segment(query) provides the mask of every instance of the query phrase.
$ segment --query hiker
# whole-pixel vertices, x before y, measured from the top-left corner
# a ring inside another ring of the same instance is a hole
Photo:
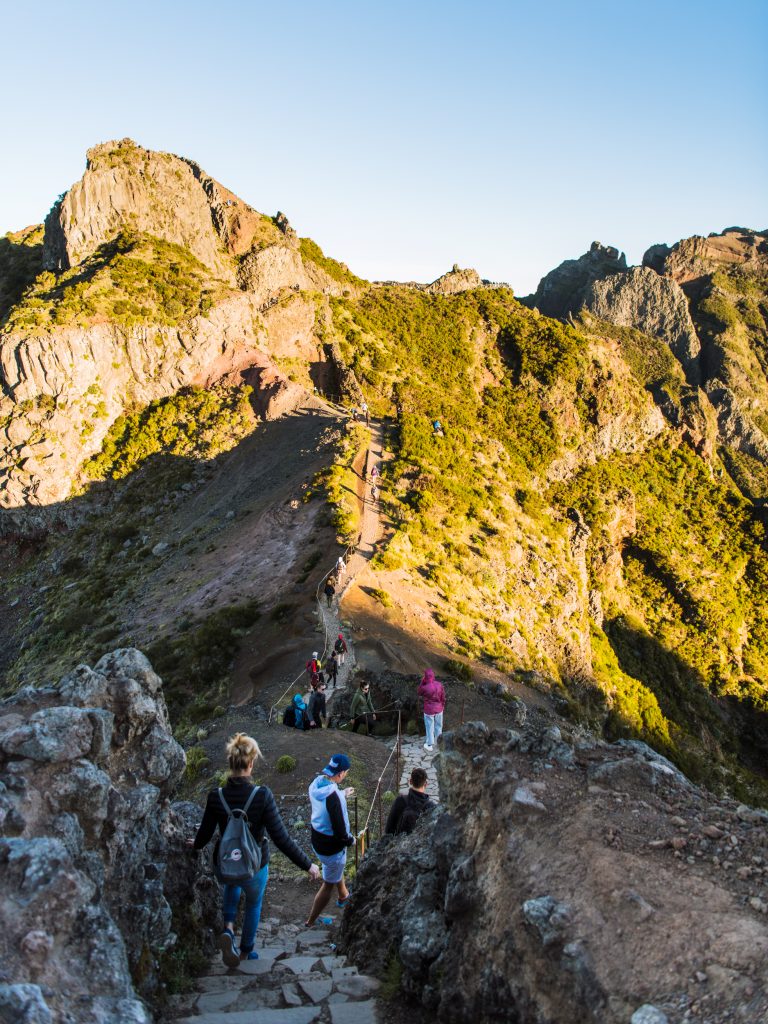
[[[367,404],[364,400],[361,407],[361,411],[365,419],[366,425],[369,426],[370,424],[370,420],[369,409]]]
[[[376,478],[380,475],[376,465],[374,465],[371,471],[371,478],[373,483],[376,483]]]
[[[441,423],[439,419],[433,420],[433,430],[434,434],[442,436],[443,435],[443,431]]]
[[[327,599],[327,603],[328,607],[331,607],[333,597],[334,597],[336,590],[331,578],[329,577],[326,582],[324,588],[324,593]]]
[[[372,721],[376,721],[376,716],[370,693],[370,684],[363,680],[353,697],[350,708],[350,715],[353,732],[357,732],[358,726],[364,724],[366,728],[366,735],[369,734]]]
[[[194,840],[189,841],[196,851],[204,848],[212,838],[217,827],[219,831],[213,858],[214,863],[218,863],[219,846],[233,811],[246,810],[248,829],[261,855],[260,866],[250,878],[237,884],[224,884],[222,903],[224,928],[218,940],[224,962],[230,968],[239,966],[241,961],[259,959],[254,946],[269,869],[269,845],[265,832],[281,852],[314,880],[320,877],[320,872],[287,833],[270,788],[254,785],[251,780],[254,763],[262,756],[257,742],[248,735],[238,733],[225,745],[230,774],[224,787],[209,792],[203,817]],[[242,890],[245,894],[245,911],[239,947],[233,932]]]
[[[310,720],[307,710],[307,706],[301,694],[297,694],[293,697],[292,704],[287,707],[284,712],[282,721],[286,726],[303,730],[308,730],[310,727]]]
[[[334,644],[334,651],[338,658],[338,662],[339,666],[343,666],[348,649],[342,633],[339,633],[337,639]]]
[[[323,728],[324,722],[326,718],[326,699],[325,692],[326,688],[325,683],[320,683],[313,690],[310,696],[308,708],[308,714],[311,728]]]
[[[306,664],[306,670],[310,680],[310,686],[314,688],[318,682],[325,682],[322,665],[319,659],[319,653],[316,651],[312,653],[312,658]]]
[[[443,714],[445,706],[445,693],[443,685],[436,679],[432,669],[427,669],[418,688],[418,696],[422,698],[424,703],[424,718],[426,733],[424,748],[428,753],[432,751],[443,730]]]
[[[376,502],[378,498],[378,489],[375,483],[371,487],[371,501]]]
[[[343,555],[340,555],[337,560],[336,566],[337,574],[339,581],[343,576],[346,569],[346,563]]]
[[[334,650],[326,664],[326,670],[329,683],[335,688],[337,681],[338,670],[339,664],[337,655]]]
[[[420,815],[435,806],[426,793],[428,777],[426,770],[420,767],[415,767],[411,774],[409,784],[409,791],[407,795],[398,795],[393,804],[387,819],[385,831],[388,834],[410,834],[413,830]]]
[[[352,763],[347,755],[340,753],[332,757],[320,776],[313,781],[308,790],[311,806],[311,839],[312,847],[322,866],[322,885],[313,902],[306,925],[311,928],[318,920],[324,925],[332,923],[332,918],[320,917],[331,897],[335,886],[337,890],[336,906],[343,909],[348,904],[349,892],[343,878],[348,848],[354,844],[355,838],[351,833],[346,799],[354,794],[354,789],[350,787],[342,790],[338,787],[348,773]]]

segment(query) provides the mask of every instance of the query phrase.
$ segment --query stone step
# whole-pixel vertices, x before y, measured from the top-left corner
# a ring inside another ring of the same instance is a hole
[[[228,1012],[207,1012],[199,1015],[179,1019],[175,1024],[311,1024],[318,1019],[322,1011],[322,1007],[312,1006],[303,1006],[283,1009],[269,1009],[261,1010],[256,1018],[253,1009]],[[366,1024],[366,1019],[362,1017],[359,1024]],[[364,1004],[354,1004],[359,1006]]]

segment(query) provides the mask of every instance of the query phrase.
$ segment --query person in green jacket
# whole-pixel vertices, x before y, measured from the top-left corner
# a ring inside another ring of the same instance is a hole
[[[353,696],[350,709],[352,731],[357,732],[358,726],[365,725],[366,736],[370,731],[372,722],[377,720],[370,692],[370,683],[363,681]]]

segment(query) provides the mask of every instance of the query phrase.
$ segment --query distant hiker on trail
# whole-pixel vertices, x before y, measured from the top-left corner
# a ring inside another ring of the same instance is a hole
[[[370,731],[372,722],[377,720],[370,692],[370,686],[368,682],[362,681],[358,689],[353,696],[350,708],[352,731],[356,733],[359,725],[366,725],[366,736]]]
[[[440,419],[434,420],[432,425],[434,434],[441,436],[443,436],[443,430]]]
[[[338,658],[334,650],[326,663],[325,669],[330,683],[335,688],[337,681],[338,669],[339,665]]]
[[[338,657],[338,662],[339,666],[343,666],[348,649],[342,633],[339,633],[337,639],[334,644],[334,651]]]
[[[308,711],[310,722],[310,727],[317,728],[323,728],[326,717],[326,706],[325,683],[319,683],[317,687],[313,689],[309,700]]]
[[[282,720],[286,726],[303,730],[308,730],[311,726],[306,704],[301,694],[296,694],[293,698],[292,704],[285,709]]]
[[[377,467],[375,463],[371,470],[371,479],[374,484],[378,476],[379,476],[379,472]]]
[[[343,878],[348,849],[356,840],[351,833],[346,799],[354,795],[354,788],[339,789],[339,785],[345,778],[351,766],[350,758],[341,752],[332,757],[320,776],[311,783],[308,791],[311,804],[311,839],[312,847],[322,866],[322,885],[314,900],[306,925],[311,928],[319,919],[323,925],[332,923],[332,918],[320,917],[336,886],[338,896],[336,906],[344,909],[349,899],[349,892]]]
[[[427,773],[423,768],[417,767],[412,770],[409,784],[410,788],[407,795],[398,795],[393,804],[388,817],[385,830],[386,834],[410,834],[413,830],[420,815],[436,805],[426,794],[426,790],[428,778]]]
[[[376,502],[378,498],[378,486],[374,483],[371,488],[371,501]]]
[[[363,402],[361,407],[361,411],[365,419],[366,425],[370,426],[370,418],[369,409],[367,403]]]
[[[334,596],[336,592],[336,589],[330,577],[325,584],[323,591],[327,599],[327,603],[328,607],[331,607],[332,601]]]
[[[342,578],[346,570],[346,563],[343,555],[340,555],[337,560],[336,569],[339,580]]]
[[[316,650],[312,655],[312,658],[307,662],[306,667],[307,674],[309,678],[310,684],[313,688],[320,682],[325,682],[322,665],[319,659],[319,655]]]
[[[254,762],[262,757],[259,746],[252,737],[238,733],[225,745],[230,773],[225,786],[209,792],[203,817],[194,840],[187,840],[196,850],[203,849],[212,838],[217,827],[219,831],[213,858],[223,885],[222,909],[224,929],[219,937],[219,944],[225,965],[237,968],[242,960],[255,960],[259,957],[254,947],[269,870],[269,845],[265,832],[280,851],[314,880],[320,877],[320,871],[289,836],[282,821],[271,790],[264,786],[254,786],[251,780]],[[238,812],[244,812],[252,844],[245,835],[241,846],[234,846],[227,857],[227,839],[221,840],[241,816]],[[239,947],[234,932],[241,891],[245,893],[245,910]],[[246,861],[252,874],[238,878]]]
[[[446,701],[444,687],[435,677],[433,670],[427,669],[418,688],[418,696],[422,698],[424,703],[424,718],[426,733],[424,748],[428,753],[432,751],[443,730],[443,714]]]

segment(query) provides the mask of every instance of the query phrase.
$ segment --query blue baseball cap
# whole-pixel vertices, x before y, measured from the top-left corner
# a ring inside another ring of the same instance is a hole
[[[351,762],[348,756],[342,753],[333,755],[328,764],[323,770],[324,775],[333,776],[344,770],[349,770],[351,766]]]

